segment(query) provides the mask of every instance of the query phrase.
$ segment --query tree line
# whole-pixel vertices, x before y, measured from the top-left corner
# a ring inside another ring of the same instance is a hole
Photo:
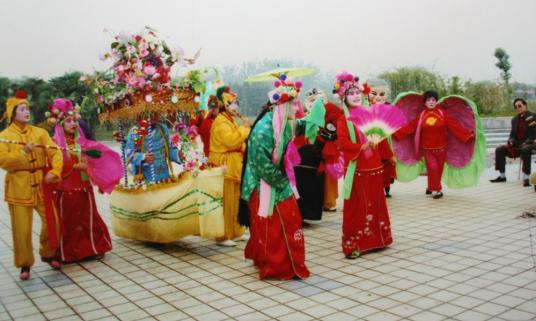
[[[401,92],[412,90],[417,91],[436,90],[441,96],[455,94],[466,96],[477,104],[479,111],[483,116],[490,115],[508,115],[512,114],[511,101],[513,97],[523,97],[529,101],[529,107],[536,107],[535,94],[535,86],[516,82],[510,82],[509,68],[505,71],[499,65],[509,67],[502,56],[497,65],[502,70],[501,81],[463,81],[457,76],[446,77],[438,73],[422,67],[403,67],[381,73],[376,78],[385,80],[389,85],[391,91],[390,95],[391,101]],[[32,109],[33,122],[37,124],[42,123],[45,119],[45,113],[55,97],[63,97],[71,99],[82,107],[82,117],[93,127],[98,126],[97,111],[97,103],[91,88],[80,81],[83,72],[66,72],[61,76],[52,78],[47,81],[36,77],[26,77],[18,79],[11,79],[0,76],[0,109],[3,113],[6,99],[18,89],[24,89],[28,94]],[[288,66],[314,67],[313,65],[290,59],[264,59],[266,60],[244,62],[240,65],[228,65],[220,69],[220,78],[238,94],[240,107],[244,115],[253,117],[257,115],[268,99],[267,92],[273,89],[273,84],[269,82],[261,83],[247,83],[243,81],[249,76],[272,69]],[[325,91],[328,95],[328,99],[337,102],[336,98],[331,93],[336,71],[320,72],[302,78],[304,91],[315,88]]]

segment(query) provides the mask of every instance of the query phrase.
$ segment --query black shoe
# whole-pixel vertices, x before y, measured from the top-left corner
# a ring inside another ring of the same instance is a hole
[[[498,177],[490,180],[491,183],[506,182],[506,177],[502,177],[500,176]]]
[[[530,186],[529,179],[524,179],[523,186],[525,187],[529,187]]]
[[[433,195],[433,199],[438,199],[443,197],[443,193],[441,192],[437,192],[437,193]]]
[[[431,191],[427,189],[426,188],[425,194],[427,195],[431,195],[432,193],[432,191]]]
[[[388,193],[386,194],[385,195],[386,198],[391,198],[392,196],[392,195]]]

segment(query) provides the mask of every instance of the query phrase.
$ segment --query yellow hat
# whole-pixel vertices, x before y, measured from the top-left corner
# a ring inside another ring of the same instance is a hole
[[[219,100],[225,105],[223,106],[228,106],[233,102],[237,100],[237,94],[231,91],[229,86],[221,86],[223,87],[219,87],[216,91],[216,95]]]
[[[11,97],[7,99],[6,104],[6,109],[4,115],[2,119],[3,120],[8,119],[6,120],[10,121],[13,115],[13,113],[16,107],[22,104],[25,104],[29,106],[29,101],[28,101],[26,93],[22,90],[18,90],[15,95],[14,97]]]

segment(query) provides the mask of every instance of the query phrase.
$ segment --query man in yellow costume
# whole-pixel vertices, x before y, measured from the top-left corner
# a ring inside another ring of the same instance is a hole
[[[42,260],[49,263],[52,268],[59,269],[60,264],[56,256],[56,249],[50,243],[45,210],[43,183],[49,184],[58,181],[61,174],[63,162],[59,149],[45,148],[37,145],[56,146],[47,132],[43,129],[29,125],[30,117],[29,103],[24,91],[18,91],[15,96],[8,99],[6,103],[6,110],[3,118],[8,124],[7,128],[0,132],[0,168],[6,170],[5,200],[8,204],[11,220],[14,254],[14,266],[21,268],[20,279],[27,280],[30,276],[30,269],[34,262],[32,242],[32,227],[33,209],[37,211],[41,219],[40,248],[39,252]],[[51,168],[45,175],[48,164]],[[57,236],[53,234],[52,239],[57,240]]]
[[[235,246],[236,244],[232,239],[247,239],[243,237],[244,232],[244,228],[238,224],[238,213],[243,156],[245,149],[245,143],[250,131],[250,124],[247,119],[243,119],[244,124],[239,126],[233,118],[239,117],[237,99],[236,94],[230,91],[230,87],[220,87],[217,91],[217,97],[221,104],[219,113],[212,124],[210,137],[209,154],[209,162],[219,166],[226,166],[226,171],[224,181],[224,193],[223,200],[225,233],[223,237],[218,240],[220,245],[225,246]]]

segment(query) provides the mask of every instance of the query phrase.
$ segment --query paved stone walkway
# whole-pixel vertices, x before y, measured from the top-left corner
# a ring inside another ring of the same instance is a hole
[[[532,188],[523,188],[517,178],[517,164],[509,166],[509,181],[504,184],[491,184],[486,181],[494,174],[487,171],[478,187],[464,190],[446,190],[444,199],[434,200],[424,195],[425,177],[408,184],[397,183],[392,187],[393,198],[388,201],[395,243],[387,250],[366,255],[356,260],[346,260],[341,253],[341,213],[326,214],[321,222],[305,229],[306,257],[312,276],[304,281],[263,281],[258,279],[258,270],[243,258],[244,242],[236,248],[218,247],[213,241],[190,237],[165,246],[152,246],[139,242],[114,237],[114,250],[101,260],[65,265],[61,271],[54,271],[40,261],[34,267],[31,280],[24,282],[18,280],[19,271],[12,266],[11,233],[6,203],[0,204],[0,320],[229,320],[368,320],[469,320],[531,320],[536,318],[536,271],[534,265],[536,246],[536,219],[517,218],[523,212],[536,210],[536,194]],[[99,209],[108,223],[109,217],[107,197],[98,196]],[[529,233],[531,225],[535,250],[531,252]]]

